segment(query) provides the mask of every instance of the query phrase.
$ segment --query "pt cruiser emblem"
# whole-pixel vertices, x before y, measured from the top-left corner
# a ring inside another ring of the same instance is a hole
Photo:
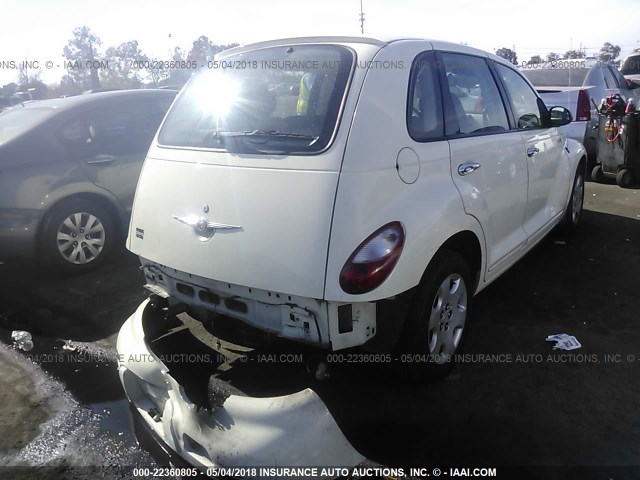
[[[186,225],[192,227],[194,234],[202,241],[206,241],[212,238],[216,232],[216,230],[231,230],[240,229],[243,227],[213,222],[209,221],[203,217],[198,218],[194,216],[184,217],[173,215],[173,218]]]

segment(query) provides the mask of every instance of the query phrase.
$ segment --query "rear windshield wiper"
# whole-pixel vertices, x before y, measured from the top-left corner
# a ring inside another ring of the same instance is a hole
[[[313,145],[319,138],[319,136],[313,136],[291,132],[285,132],[274,130],[267,131],[263,130],[243,131],[234,131],[214,130],[212,133],[213,138],[221,141],[225,138],[252,137],[265,137],[288,138],[292,138],[311,141],[309,145]]]

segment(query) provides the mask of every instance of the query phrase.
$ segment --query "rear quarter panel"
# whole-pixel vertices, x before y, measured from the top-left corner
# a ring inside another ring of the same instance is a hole
[[[446,140],[431,143],[429,157],[421,156],[418,179],[413,183],[407,184],[400,179],[396,166],[397,154],[404,148],[417,146],[408,133],[406,123],[406,111],[411,61],[420,53],[432,48],[430,42],[418,41],[393,42],[382,49],[374,59],[378,68],[373,67],[368,70],[353,119],[340,175],[330,242],[325,289],[325,299],[333,301],[371,301],[390,297],[406,291],[418,284],[432,256],[445,241],[459,231],[470,230],[480,239],[484,239],[476,219],[465,214],[460,196],[453,183],[450,171],[449,146]],[[402,222],[406,236],[404,250],[392,274],[381,286],[369,293],[360,295],[348,295],[339,287],[339,274],[345,262],[360,243],[380,226],[395,220]],[[481,247],[484,252],[484,240],[480,240]]]

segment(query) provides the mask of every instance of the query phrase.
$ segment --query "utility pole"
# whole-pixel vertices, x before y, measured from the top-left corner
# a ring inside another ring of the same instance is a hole
[[[365,15],[363,11],[363,0],[360,0],[360,12],[359,17],[360,19],[361,33],[364,34],[364,27]]]

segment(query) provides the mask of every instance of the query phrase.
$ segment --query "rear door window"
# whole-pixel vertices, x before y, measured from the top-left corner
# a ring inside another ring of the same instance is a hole
[[[171,101],[172,97],[165,98],[137,100],[118,103],[106,106],[98,105],[67,122],[59,130],[60,137],[71,149],[83,157],[105,155],[125,155],[146,153],[161,121]]]
[[[447,132],[448,135],[465,135],[504,132],[510,130],[506,112],[497,85],[484,58],[462,54],[441,53],[442,68],[446,82],[443,89],[443,94],[447,99],[449,108],[457,123],[457,131]]]

